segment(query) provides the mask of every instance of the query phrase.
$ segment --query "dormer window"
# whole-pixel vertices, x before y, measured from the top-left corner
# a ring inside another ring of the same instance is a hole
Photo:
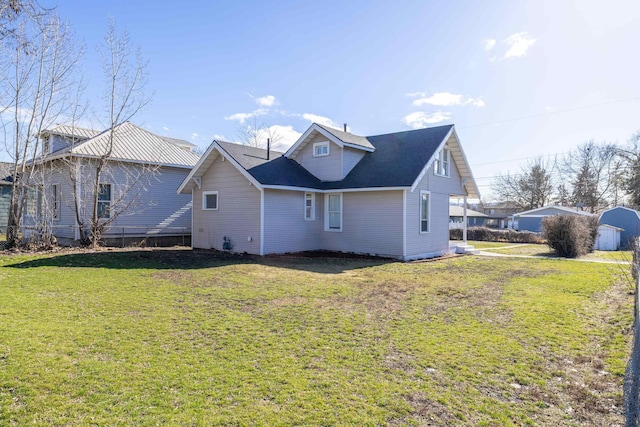
[[[449,149],[445,147],[439,152],[434,165],[434,173],[439,176],[450,177],[450,153]]]
[[[313,156],[315,157],[328,156],[329,154],[329,141],[323,141],[325,142],[321,142],[315,143],[313,145]]]

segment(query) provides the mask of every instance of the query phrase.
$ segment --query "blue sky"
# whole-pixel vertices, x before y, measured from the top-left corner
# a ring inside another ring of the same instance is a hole
[[[277,1],[213,1],[173,3],[138,1],[59,1],[58,14],[70,21],[87,48],[84,71],[89,82],[88,94],[98,112],[103,82],[95,47],[106,33],[108,16],[114,17],[120,29],[126,29],[149,61],[149,90],[154,100],[133,121],[155,132],[189,140],[205,148],[215,136],[237,141],[242,119],[257,114],[260,123],[276,127],[283,143],[291,142],[315,120],[340,126],[346,122],[353,133],[369,135],[454,123],[483,194],[490,194],[490,177],[518,169],[522,159],[565,152],[588,139],[623,143],[640,128],[640,54],[640,1],[353,1],[345,2]]]

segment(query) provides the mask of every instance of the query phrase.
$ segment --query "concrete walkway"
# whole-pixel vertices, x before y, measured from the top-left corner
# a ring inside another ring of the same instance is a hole
[[[495,253],[484,250],[480,250],[476,255],[480,256],[513,258],[536,259],[554,260],[563,261],[592,262],[593,263],[615,264],[624,265],[631,265],[630,261],[607,260],[599,259],[568,258],[567,258],[533,255],[516,255]],[[514,247],[519,247],[524,245],[515,245],[517,246],[494,248],[490,249],[504,249]]]

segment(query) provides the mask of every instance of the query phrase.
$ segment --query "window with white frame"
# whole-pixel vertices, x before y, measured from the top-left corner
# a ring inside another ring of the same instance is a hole
[[[327,196],[325,206],[325,231],[342,231],[342,193],[328,193]]]
[[[60,197],[59,184],[51,184],[51,212],[53,220],[60,220]]]
[[[420,191],[420,233],[429,233],[429,226],[430,204],[430,193],[426,191]]]
[[[218,191],[203,191],[202,208],[204,210],[218,210]]]
[[[25,207],[24,207],[26,215],[32,218],[36,219],[41,217],[42,199],[42,192],[41,187],[27,187],[25,190]]]
[[[315,193],[305,193],[305,202],[304,219],[308,221],[312,221],[315,220]]]
[[[100,183],[98,189],[97,214],[99,218],[105,218],[105,219],[110,217],[112,200],[112,184],[108,183]]]
[[[325,142],[321,142],[315,143],[313,145],[313,156],[315,157],[328,156],[329,154],[329,141],[323,141]]]
[[[435,161],[434,168],[434,172],[436,175],[448,177],[450,176],[450,152],[448,148],[444,147],[439,153]]]

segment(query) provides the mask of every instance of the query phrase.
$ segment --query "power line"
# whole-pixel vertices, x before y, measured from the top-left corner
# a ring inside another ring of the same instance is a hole
[[[574,111],[598,107],[613,104],[633,101],[640,100],[640,97],[619,99],[596,104],[592,104],[574,107],[570,107],[560,110],[549,111],[549,112],[535,114],[500,120],[491,122],[462,126],[456,127],[459,129],[464,129],[477,127],[481,127],[504,123],[527,119],[547,116]]]

